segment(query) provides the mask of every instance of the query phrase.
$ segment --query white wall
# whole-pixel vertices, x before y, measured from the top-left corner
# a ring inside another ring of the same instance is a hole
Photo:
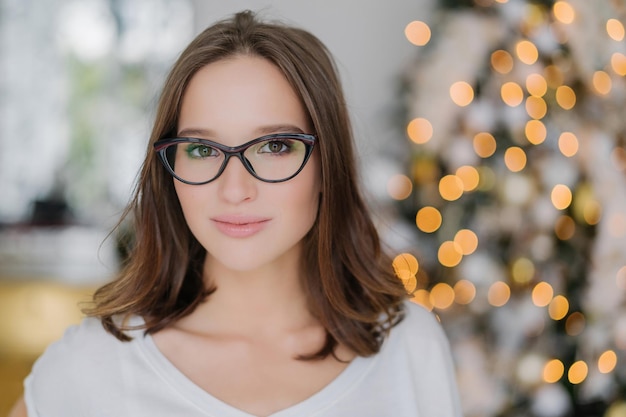
[[[196,10],[196,33],[215,21],[244,9],[261,11],[263,16],[284,21],[309,30],[323,41],[334,55],[338,64],[353,119],[359,152],[363,163],[367,165],[376,155],[376,149],[389,140],[397,140],[388,114],[397,101],[396,83],[402,70],[413,58],[417,48],[409,43],[404,36],[404,28],[411,20],[428,20],[434,0],[396,0],[392,1],[362,0],[332,0],[310,1],[278,0],[193,0]]]

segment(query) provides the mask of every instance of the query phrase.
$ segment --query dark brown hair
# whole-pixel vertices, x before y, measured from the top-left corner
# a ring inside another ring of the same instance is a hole
[[[314,359],[333,354],[339,342],[359,355],[367,356],[378,352],[386,332],[402,318],[402,302],[406,295],[400,280],[395,277],[390,260],[381,249],[379,238],[358,188],[351,127],[336,67],[326,47],[315,37],[306,31],[276,23],[261,22],[248,10],[208,28],[194,39],[175,63],[165,83],[160,99],[147,153],[134,196],[122,218],[133,216],[135,241],[128,259],[117,279],[103,286],[94,294],[94,307],[85,310],[88,315],[100,317],[106,329],[121,340],[128,340],[123,318],[133,315],[144,316],[146,332],[154,333],[193,311],[216,288],[205,288],[202,273],[205,250],[192,235],[184,220],[171,177],[157,160],[151,144],[161,138],[175,136],[182,98],[189,81],[199,69],[215,61],[242,54],[262,57],[275,64],[286,77],[301,100],[317,136],[321,162],[322,192],[318,218],[305,238],[302,263],[303,281],[311,312],[327,330],[326,344],[316,352],[303,358]]]

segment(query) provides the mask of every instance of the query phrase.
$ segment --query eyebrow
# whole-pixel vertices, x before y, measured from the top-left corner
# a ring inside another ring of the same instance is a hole
[[[300,128],[291,124],[275,124],[273,125],[262,126],[254,130],[255,133],[261,136],[276,133],[307,133]],[[189,137],[212,138],[217,138],[218,136],[213,130],[200,128],[185,128],[177,133],[177,137]]]

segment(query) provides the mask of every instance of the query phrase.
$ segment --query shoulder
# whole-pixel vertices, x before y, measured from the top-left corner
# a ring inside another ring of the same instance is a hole
[[[62,338],[50,345],[42,355],[38,358],[24,384],[25,400],[30,415],[38,415],[36,411],[51,410],[61,407],[68,410],[80,406],[80,401],[88,397],[90,392],[97,392],[99,387],[106,386],[113,380],[119,380],[119,368],[132,354],[132,343],[120,341],[104,329],[99,319],[86,317],[80,324],[68,328]]]
[[[447,339],[440,323],[435,314],[421,306],[412,302],[407,301],[404,304],[405,315],[403,319],[396,327],[398,333],[402,333],[406,337],[412,338],[417,340],[422,339],[435,339],[438,341],[447,343]]]

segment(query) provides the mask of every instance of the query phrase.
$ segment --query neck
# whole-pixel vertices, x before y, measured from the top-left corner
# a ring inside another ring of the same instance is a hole
[[[307,307],[307,300],[300,281],[301,275],[297,257],[291,257],[286,260],[252,270],[241,271],[227,268],[216,260],[207,255],[204,271],[205,280],[218,289],[189,316],[188,323],[201,332],[219,332],[251,334],[288,331],[316,324]]]

